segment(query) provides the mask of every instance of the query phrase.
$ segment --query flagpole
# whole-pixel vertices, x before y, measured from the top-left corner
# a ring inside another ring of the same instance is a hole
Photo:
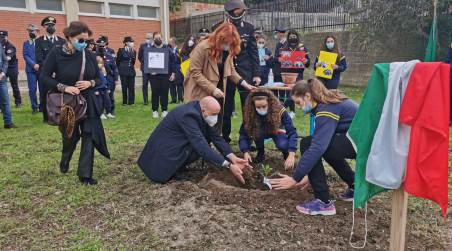
[[[399,189],[393,191],[392,202],[391,228],[390,237],[390,246],[389,251],[396,251],[405,250],[406,223],[407,219],[408,195],[404,190],[403,184]]]

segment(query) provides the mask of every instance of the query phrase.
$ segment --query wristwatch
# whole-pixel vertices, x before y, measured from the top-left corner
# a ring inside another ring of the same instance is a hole
[[[95,81],[94,80],[90,80],[91,84],[91,87],[95,87]]]
[[[222,167],[229,169],[232,163],[226,160],[225,160],[222,165]]]

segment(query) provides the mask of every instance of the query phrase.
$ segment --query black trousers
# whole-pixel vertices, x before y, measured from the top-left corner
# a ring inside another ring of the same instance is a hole
[[[148,88],[151,83],[150,82],[150,78],[151,74],[143,72],[142,78],[143,80],[142,90],[143,94],[143,102],[146,106],[149,102],[148,97]]]
[[[22,102],[19,88],[18,83],[18,72],[12,72],[8,71],[6,75],[10,82],[13,92],[14,101],[16,105],[18,105],[22,104]]]
[[[133,105],[135,101],[135,76],[120,76],[121,82],[122,91],[123,103],[125,105]]]
[[[336,133],[333,137],[328,148],[322,157],[335,171],[339,176],[350,188],[354,188],[354,173],[353,171],[345,159],[356,159],[356,154],[352,145],[346,135],[346,133]],[[326,181],[326,176],[323,164],[321,158],[319,160],[308,174],[308,177],[316,198],[326,202],[330,200],[329,188]],[[311,145],[311,136],[303,138],[300,143],[300,150],[302,155]]]
[[[116,84],[114,80],[110,82],[109,87],[109,91],[110,89],[109,95],[111,106],[111,113],[113,114],[115,110],[115,94]]]
[[[183,102],[184,88],[183,84],[184,80],[184,78],[182,74],[180,73],[176,73],[176,77],[175,81],[170,82],[170,92],[172,103]]]
[[[169,85],[170,83],[168,74],[158,74],[156,75],[152,75],[150,76],[152,95],[152,111],[158,111],[159,105],[160,104],[162,111],[167,111],[168,109],[168,103]]]
[[[78,142],[81,137],[81,148],[78,166],[77,176],[85,178],[91,178],[93,173],[94,155],[94,146],[92,136],[93,135],[89,134],[81,133],[80,129],[80,125],[77,125],[71,138],[62,137],[63,147],[62,152],[61,163],[64,163],[65,165],[69,165],[73,154],[76,148]]]
[[[223,107],[222,111],[223,109],[222,122],[223,122],[221,130],[222,135],[226,142],[229,143],[231,142],[230,133],[231,135],[232,125],[232,120],[231,122],[233,112],[235,107],[235,101],[236,85],[228,80],[226,87],[225,97],[224,104],[219,100],[220,103]]]
[[[47,88],[45,87],[45,83],[39,80],[41,79],[40,76],[38,81],[39,92],[40,106],[40,110],[43,114],[43,121],[46,122],[48,121],[48,118],[46,104],[47,92]],[[38,76],[42,73],[40,72],[39,71]],[[41,69],[41,66],[40,67]]]

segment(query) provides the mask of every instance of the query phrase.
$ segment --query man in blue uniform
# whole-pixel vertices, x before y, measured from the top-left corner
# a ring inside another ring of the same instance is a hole
[[[42,69],[45,60],[48,54],[52,48],[56,46],[60,46],[64,45],[66,41],[62,38],[56,35],[55,36],[56,28],[56,20],[53,16],[48,16],[42,20],[41,25],[45,31],[45,35],[42,36],[36,39],[35,44],[36,63],[39,65],[39,70]],[[43,113],[43,118],[44,122],[47,122],[46,99],[47,92],[44,82],[39,81],[39,85],[40,101],[40,109]],[[39,78],[40,71],[38,75]]]
[[[27,28],[28,33],[30,38],[23,42],[23,57],[25,61],[26,65],[25,71],[26,71],[30,99],[31,103],[32,113],[35,114],[38,112],[39,106],[36,94],[37,90],[38,78],[37,73],[39,69],[39,66],[36,61],[35,46],[35,41],[37,37],[39,30],[37,26],[33,24],[29,24]]]
[[[104,61],[104,65],[107,75],[107,85],[109,89],[108,91],[111,103],[111,109],[113,116],[115,109],[115,103],[114,94],[116,86],[119,82],[119,75],[115,57],[114,50],[108,48],[108,37],[104,36],[100,36],[96,41],[97,45],[97,55],[102,57]]]
[[[6,74],[6,78],[9,79],[13,91],[14,101],[17,108],[21,107],[22,102],[19,88],[18,83],[18,60],[16,54],[17,51],[15,46],[8,40],[8,31],[4,30],[0,30],[0,43],[3,48],[4,52],[5,52],[8,63],[8,69]]]
[[[260,67],[258,50],[256,40],[254,35],[255,29],[253,25],[243,20],[247,7],[241,0],[232,0],[224,4],[226,15],[226,21],[234,24],[237,29],[241,39],[241,50],[234,61],[236,70],[241,77],[248,83],[258,86],[261,82],[260,75]],[[226,88],[226,95],[224,107],[223,124],[222,133],[223,137],[227,142],[231,141],[230,135],[231,131],[231,119],[235,104],[235,98],[236,84],[228,80]],[[244,107],[249,91],[242,86],[238,86],[242,108]],[[224,22],[222,21],[213,26],[213,31]]]

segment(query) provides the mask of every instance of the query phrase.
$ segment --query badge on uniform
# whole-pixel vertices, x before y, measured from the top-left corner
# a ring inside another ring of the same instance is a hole
[[[8,50],[7,51],[8,54],[14,52],[10,49]]]

